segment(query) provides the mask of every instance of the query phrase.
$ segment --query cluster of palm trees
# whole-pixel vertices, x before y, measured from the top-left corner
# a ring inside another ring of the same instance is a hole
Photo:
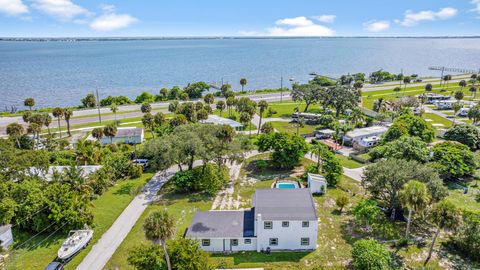
[[[49,135],[51,136],[50,124],[51,124],[53,119],[51,115],[47,113],[34,113],[31,111],[26,111],[22,116],[23,121],[28,124],[26,131],[23,126],[17,123],[12,123],[7,126],[7,134],[13,138],[14,138],[17,143],[17,146],[20,147],[20,138],[25,134],[25,130],[28,134],[32,134],[34,139],[33,141],[33,145],[39,145],[39,139],[42,128],[45,126],[48,130]],[[68,135],[71,136],[70,125],[70,119],[73,114],[73,110],[68,108],[55,108],[52,112],[53,117],[57,118],[60,138],[62,137],[60,120],[63,118],[66,121],[68,130]]]
[[[114,123],[111,123],[102,128],[103,127],[94,128],[92,131],[92,137],[94,138],[98,141],[100,141],[103,136],[106,136],[110,138],[111,143],[113,143],[113,139],[116,135],[118,130],[117,127],[118,126]]]

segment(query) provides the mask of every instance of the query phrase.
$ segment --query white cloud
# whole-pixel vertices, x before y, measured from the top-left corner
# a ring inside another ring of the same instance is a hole
[[[428,21],[445,20],[453,17],[458,14],[458,10],[450,7],[440,9],[438,12],[436,12],[429,10],[425,11],[421,11],[416,13],[410,10],[405,11],[405,16],[403,20],[395,20],[395,22],[403,26],[413,26],[417,24],[422,21]],[[477,1],[479,0],[474,0]]]
[[[291,28],[273,27],[268,29],[268,35],[271,36],[333,36],[335,33],[335,31],[327,27],[320,25],[313,24],[313,25],[304,26],[300,26]]]
[[[370,32],[380,32],[386,30],[390,28],[390,22],[386,21],[379,21],[373,20],[371,21],[370,21],[363,23],[364,29]]]
[[[312,17],[319,22],[328,23],[333,23],[335,21],[336,17],[336,15],[321,15],[317,16]]]
[[[0,0],[0,13],[3,13],[10,16],[24,14],[29,12],[28,7],[21,1],[23,0]]]
[[[93,14],[88,10],[74,3],[70,0],[34,0],[33,7],[42,11],[63,21],[69,21],[79,16],[92,16]]]
[[[479,13],[480,15],[480,0],[472,0],[471,3],[472,4],[476,7],[472,9],[470,11]]]
[[[305,17],[303,16],[299,16],[301,17],[288,18],[277,20],[276,23],[277,25],[294,26],[309,26],[313,25],[313,22]]]
[[[90,27],[95,30],[100,31],[112,31],[120,29],[125,28],[138,21],[138,19],[128,14],[117,14],[115,11],[115,7],[111,5],[105,5],[102,7],[104,14],[100,16],[95,19],[90,23]]]

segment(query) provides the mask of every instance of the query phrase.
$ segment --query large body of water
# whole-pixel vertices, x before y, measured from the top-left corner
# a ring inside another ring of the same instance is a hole
[[[202,81],[219,83],[222,79],[239,89],[239,80],[242,76],[248,79],[247,89],[279,87],[282,75],[286,84],[291,77],[303,83],[310,78],[309,73],[314,72],[331,76],[360,72],[368,73],[380,69],[398,73],[403,69],[405,74],[439,75],[438,72],[428,70],[428,66],[445,66],[459,68],[478,69],[480,65],[480,39],[397,38],[306,38],[304,39],[201,39],[167,40],[93,41],[71,42],[38,42],[4,41],[0,42],[0,110],[11,105],[16,105],[22,108],[22,100],[27,97],[35,97],[39,106],[69,106],[78,105],[81,98],[98,87],[101,98],[110,95],[125,95],[132,98],[145,90],[155,94],[163,87],[183,86],[189,82]]]

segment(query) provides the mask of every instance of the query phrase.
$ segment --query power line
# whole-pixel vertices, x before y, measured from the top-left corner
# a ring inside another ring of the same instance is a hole
[[[45,228],[41,231],[36,234],[25,241],[19,245],[14,248],[13,250],[16,250],[23,246],[24,244],[30,241],[34,238],[42,233],[52,226],[58,222],[55,222],[51,224]]]
[[[34,248],[37,248],[41,244],[48,239],[62,228],[68,223],[68,221],[64,223],[64,224],[54,231],[44,239],[41,241],[36,245],[35,246]]]
[[[48,207],[50,206],[48,205],[46,205],[46,206],[39,210],[38,210],[34,213],[20,221],[19,221],[14,225],[11,227],[13,228],[17,226],[21,223],[31,218],[40,212],[44,210]]]

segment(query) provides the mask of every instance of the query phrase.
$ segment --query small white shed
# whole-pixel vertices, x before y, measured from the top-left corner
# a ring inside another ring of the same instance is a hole
[[[320,176],[322,175],[308,173],[308,189],[309,187],[311,193],[314,194],[322,194],[326,193],[327,187],[327,182],[325,178],[326,177]]]
[[[11,229],[12,226],[10,225],[2,225],[4,226],[0,226],[0,246],[4,249],[8,248],[13,242],[13,237]]]

